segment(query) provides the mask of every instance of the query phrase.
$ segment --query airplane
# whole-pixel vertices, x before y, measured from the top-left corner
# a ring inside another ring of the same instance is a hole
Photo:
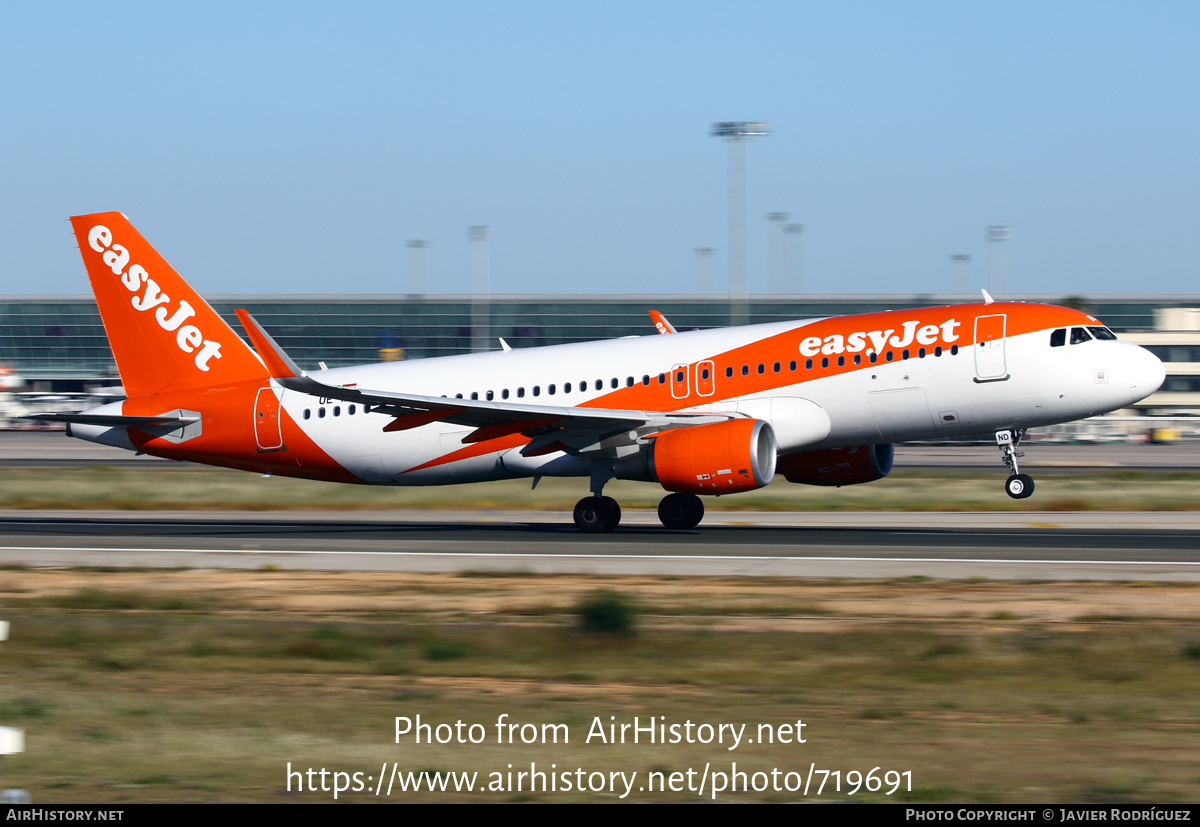
[[[302,370],[247,311],[236,310],[248,345],[139,233],[122,213],[110,212],[70,218],[128,399],[74,413],[29,416],[66,423],[68,436],[157,456],[268,474],[368,485],[439,485],[517,478],[583,477],[592,492],[574,507],[574,522],[583,533],[614,531],[621,519],[620,505],[602,491],[611,478],[657,483],[666,491],[657,514],[667,529],[691,529],[704,518],[703,497],[760,489],[779,474],[793,484],[839,486],[877,481],[891,472],[895,443],[993,433],[1009,472],[1004,491],[1018,500],[1032,495],[1035,481],[1019,470],[1020,442],[1028,428],[1066,422],[1123,408],[1157,391],[1166,376],[1162,362],[1144,348],[1122,341],[1096,318],[1078,310],[1042,304],[993,301],[985,290],[979,303],[679,332],[660,314],[651,314],[660,335],[525,348],[396,362]]]

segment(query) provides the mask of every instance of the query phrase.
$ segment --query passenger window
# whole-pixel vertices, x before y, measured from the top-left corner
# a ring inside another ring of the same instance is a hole
[[[303,417],[306,421],[307,420],[311,418],[311,410],[306,408],[303,412]]]
[[[614,376],[611,380],[611,388],[615,389],[619,387],[619,380]]]
[[[595,390],[599,391],[603,389],[603,380],[598,378],[595,382]]]
[[[731,378],[734,372],[732,366],[725,368],[725,374],[727,378]]]
[[[1088,341],[1092,338],[1085,328],[1081,327],[1073,327],[1071,330],[1071,334],[1070,343],[1073,345]]]
[[[471,399],[477,401],[479,397],[478,396],[478,392],[472,392],[471,395]]]
[[[747,365],[743,365],[741,369],[741,372],[743,376],[748,376],[749,374],[749,366]]]
[[[556,385],[552,384],[548,386],[548,394],[551,395],[555,395],[556,391]]]
[[[888,350],[885,355],[885,361],[889,362],[893,361],[894,355],[893,351]]]
[[[778,373],[781,371],[781,363],[777,362],[776,361],[773,365],[773,372]]]
[[[926,349],[923,347],[918,350],[918,357],[922,359],[926,357]]]
[[[797,368],[797,363],[794,359],[789,362],[789,371],[795,372]]]
[[[902,352],[902,359],[907,361],[910,357],[910,353],[909,349],[904,349]]]
[[[840,367],[844,366],[845,362],[845,357],[843,356],[839,356],[837,362],[838,366]]]
[[[951,346],[950,352],[952,356],[959,354],[959,346],[956,344]]]
[[[505,400],[509,398],[509,391],[507,388],[503,389],[502,388],[501,395],[502,399],[506,399]]]
[[[651,382],[651,377],[648,375],[644,375],[642,378],[642,382],[643,386],[648,386]]]
[[[813,359],[806,359],[805,364],[805,370],[811,370],[813,366]]]
[[[824,368],[828,368],[829,365],[829,361],[828,357],[823,357],[821,363],[821,367]]]
[[[869,353],[869,360],[871,364],[875,364],[877,362],[878,354],[873,351]]]
[[[635,383],[634,377],[630,376],[626,380],[626,387],[632,387]]]
[[[942,346],[936,346],[934,352],[935,357],[940,357],[943,352]]]
[[[324,407],[320,407],[319,409],[318,407],[318,418],[324,418],[326,414],[326,411]]]
[[[572,383],[568,382],[564,384],[564,393],[571,394],[572,387]]]
[[[757,373],[760,375],[764,374],[765,370],[765,366],[763,363],[759,363],[757,367]]]
[[[1061,328],[1053,331],[1050,337],[1050,347],[1060,347],[1066,345],[1066,328]]]
[[[677,371],[675,375],[675,381],[679,383],[684,382],[685,376],[685,371]]]
[[[341,410],[340,406],[334,406],[333,411],[333,415],[336,417],[340,416],[341,412]]]
[[[356,411],[356,407],[353,404],[348,407],[348,415],[354,415]]]
[[[518,387],[517,392],[517,397],[519,398],[523,398],[525,394],[525,389],[522,387]]]
[[[853,358],[853,364],[857,365],[861,364],[861,360],[862,358],[860,353],[856,353]]]
[[[540,396],[541,391],[540,386],[533,386],[532,391],[532,396],[536,397]]]
[[[664,373],[660,373],[657,378],[660,385],[666,383],[666,376]]]
[[[704,368],[701,372],[701,379],[706,380],[710,378],[710,372],[708,368]]]
[[[1094,335],[1097,340],[1116,340],[1117,336],[1112,331],[1105,327],[1088,327],[1087,329]]]
[[[485,395],[486,401],[494,401],[494,393],[492,390],[488,390]]]

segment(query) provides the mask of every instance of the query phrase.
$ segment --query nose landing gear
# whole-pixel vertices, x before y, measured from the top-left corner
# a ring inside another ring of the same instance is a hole
[[[1027,498],[1033,494],[1035,486],[1034,481],[1031,476],[1019,472],[1018,459],[1024,456],[1017,448],[1027,429],[1012,429],[995,432],[996,441],[1001,453],[1003,463],[1009,468],[1010,474],[1005,484],[1005,492],[1014,499],[1022,499]]]

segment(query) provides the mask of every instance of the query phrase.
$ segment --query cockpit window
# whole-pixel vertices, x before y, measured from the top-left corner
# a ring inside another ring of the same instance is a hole
[[[1050,347],[1060,347],[1066,345],[1066,327],[1052,331],[1050,339]]]
[[[1085,342],[1091,340],[1092,336],[1088,333],[1086,329],[1082,327],[1073,327],[1071,330],[1071,334],[1070,343],[1073,345]]]
[[[1102,327],[1088,327],[1088,329],[1097,340],[1115,340],[1118,338],[1110,329],[1100,326]]]

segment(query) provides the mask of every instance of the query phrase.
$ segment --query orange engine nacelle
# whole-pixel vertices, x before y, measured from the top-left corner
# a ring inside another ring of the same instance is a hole
[[[757,489],[769,484],[774,476],[777,454],[776,440],[771,426],[766,421],[750,419],[737,419],[667,431],[657,436],[647,457],[648,480],[659,482],[667,491],[700,494],[723,494]]]
[[[838,486],[869,482],[883,478],[891,471],[894,455],[894,447],[891,443],[794,453],[779,458],[778,470],[789,482],[809,485]]]

